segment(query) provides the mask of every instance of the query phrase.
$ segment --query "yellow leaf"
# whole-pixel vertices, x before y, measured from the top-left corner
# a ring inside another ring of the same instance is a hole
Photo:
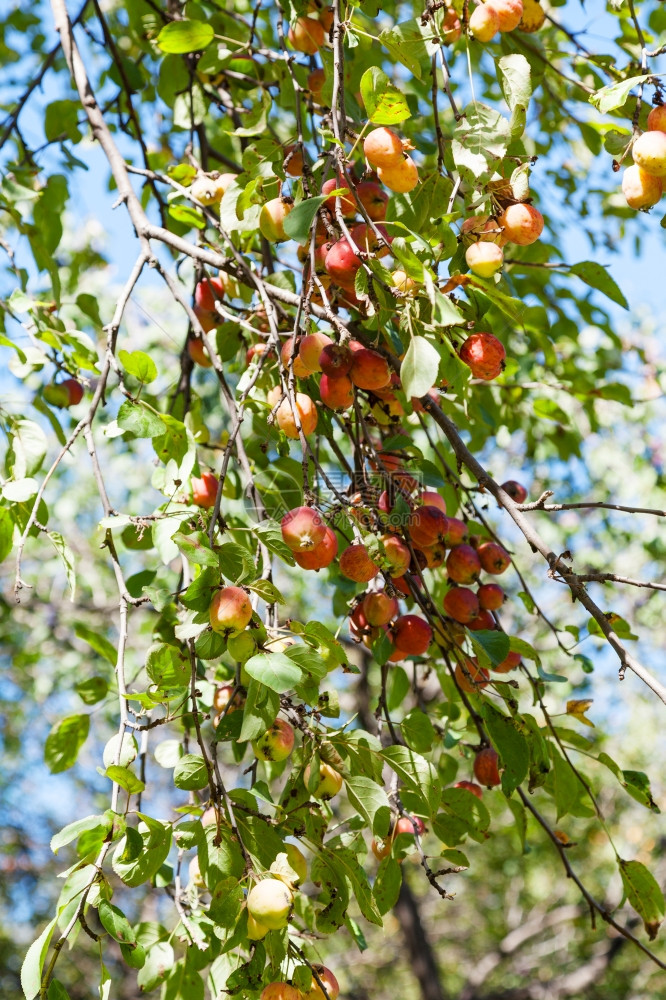
[[[566,707],[566,713],[573,716],[579,721],[588,726],[594,728],[594,723],[589,720],[585,714],[592,704],[592,699],[577,699],[568,701]]]

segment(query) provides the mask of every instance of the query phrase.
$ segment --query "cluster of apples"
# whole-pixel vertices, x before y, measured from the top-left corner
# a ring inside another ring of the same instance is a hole
[[[403,470],[397,470],[397,494],[410,510],[405,525],[398,528],[392,515],[393,505],[388,489],[382,492],[373,510],[359,504],[351,509],[354,517],[366,527],[374,522],[379,541],[372,555],[364,542],[356,541],[346,546],[339,556],[338,567],[341,574],[355,583],[373,584],[356,602],[350,616],[350,630],[353,638],[371,647],[385,633],[391,643],[390,662],[398,662],[406,657],[424,655],[435,640],[449,644],[452,637],[459,646],[465,639],[465,632],[456,626],[462,625],[473,631],[498,628],[492,613],[500,609],[505,599],[504,590],[494,582],[483,583],[474,591],[482,571],[492,576],[501,575],[510,565],[510,556],[498,543],[475,536],[468,538],[467,524],[461,519],[447,516],[445,500],[435,491],[421,492],[414,500],[410,495],[418,484]],[[338,552],[337,534],[315,507],[301,506],[289,511],[281,521],[282,536],[298,564],[307,569],[319,569],[332,563]],[[450,586],[443,601],[443,613],[456,624],[452,630],[438,629],[436,637],[429,622],[415,614],[400,614],[398,593],[409,598],[420,589],[419,572],[425,569],[435,570],[444,566]],[[464,690],[473,691],[488,684],[489,674],[472,659],[461,659],[456,668],[457,681]],[[495,669],[500,673],[515,669],[521,658],[511,652]],[[521,503],[527,497],[521,484],[508,481],[504,488]],[[377,584],[383,573],[389,588]]]
[[[467,265],[476,276],[490,278],[502,268],[504,260],[503,247],[508,243],[520,246],[528,246],[537,241],[543,232],[544,220],[540,211],[527,201],[517,201],[507,205],[496,217],[483,214],[467,217],[461,227],[461,236],[465,242],[470,241],[465,256]]]
[[[392,240],[382,223],[386,216],[389,196],[381,185],[396,193],[409,193],[419,182],[418,168],[408,152],[414,147],[390,128],[380,127],[372,130],[364,140],[363,149],[366,162],[376,171],[374,177],[357,181],[341,174],[324,182],[321,189],[328,216],[326,226],[320,218],[316,231],[315,269],[318,281],[326,289],[332,284],[344,292],[343,304],[359,306],[355,291],[355,276],[362,266],[363,254],[382,258],[389,253]],[[293,199],[281,195],[266,202],[260,210],[259,227],[262,234],[271,244],[289,239],[283,223],[294,208]],[[300,176],[303,169],[303,151],[295,146],[286,146],[285,151],[285,171],[292,177]],[[413,290],[403,270],[398,268],[393,275],[394,287],[403,292]],[[305,277],[309,277],[309,246],[299,248],[299,256],[306,262]],[[345,233],[336,238],[331,235],[340,230],[339,208]],[[314,301],[322,301],[319,292],[315,289]],[[355,221],[359,212],[364,221]]]
[[[474,8],[469,18],[469,30],[473,37],[483,43],[489,42],[499,33],[509,33],[516,29],[529,33],[537,32],[545,22],[545,13],[538,0],[486,0]]]
[[[650,111],[647,121],[647,131],[638,136],[633,143],[631,150],[634,163],[623,171],[622,191],[629,207],[638,210],[646,210],[657,204],[663,194],[663,186],[666,181],[666,105],[657,105]]]

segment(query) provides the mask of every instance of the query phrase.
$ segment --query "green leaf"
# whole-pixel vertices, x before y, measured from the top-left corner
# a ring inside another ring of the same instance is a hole
[[[200,210],[192,205],[186,205],[170,204],[168,211],[170,217],[189,228],[204,229],[206,225],[206,221]]]
[[[529,749],[526,737],[520,728],[520,723],[498,711],[490,702],[484,700],[479,713],[484,719],[492,742],[500,757],[504,770],[502,774],[502,789],[508,797],[527,776],[529,763]]]
[[[550,743],[549,748],[553,766],[553,784],[558,820],[571,811],[579,796],[579,782],[569,763],[565,760],[554,745]]]
[[[138,814],[140,821],[138,829],[129,827],[125,835],[118,844],[113,856],[112,869],[127,886],[136,887],[154,876],[167,858],[171,845],[172,838],[170,825],[162,823],[143,814]]]
[[[48,440],[42,428],[36,422],[26,419],[19,419],[12,424],[11,444],[6,460],[8,470],[16,480],[33,476],[39,471],[47,452],[48,446]]]
[[[330,195],[314,196],[297,204],[286,217],[283,224],[285,232],[290,238],[301,244],[305,244],[308,239],[313,221],[318,210]]]
[[[208,786],[208,773],[203,756],[199,754],[186,754],[177,761],[174,767],[173,779],[176,787],[182,790],[197,790]]]
[[[276,521],[267,519],[254,526],[254,533],[265,546],[273,553],[279,556],[281,560],[291,566],[295,565],[293,554],[284,541],[282,537],[280,524]]]
[[[76,144],[82,140],[82,134],[78,127],[78,121],[80,110],[80,103],[70,100],[60,100],[50,103],[46,108],[44,114],[44,130],[46,138],[50,142],[62,139],[68,139]]]
[[[54,531],[48,531],[47,535],[60,557],[64,567],[68,584],[70,588],[70,601],[74,601],[76,590],[76,577],[73,552],[62,535]]]
[[[395,858],[389,856],[380,863],[374,882],[373,893],[379,913],[383,916],[390,912],[396,904],[399,896],[402,883],[402,873],[401,866]]]
[[[280,707],[280,699],[279,694],[252,678],[247,689],[246,702],[243,713],[243,722],[238,742],[244,742],[255,739],[267,731],[274,722]]]
[[[406,747],[396,746],[389,746],[382,750],[381,755],[400,778],[423,802],[425,806],[425,812],[430,815],[435,815],[438,806],[441,789],[435,767],[422,756]]]
[[[191,671],[189,660],[178,647],[158,642],[149,648],[146,659],[146,669],[151,681],[161,689],[167,689],[183,687],[189,683]]]
[[[40,991],[42,971],[48,948],[57,920],[57,916],[49,922],[36,940],[31,945],[22,964],[20,976],[22,989],[26,1000],[34,1000]]]
[[[435,348],[426,338],[419,336],[413,336],[401,365],[400,375],[403,389],[408,398],[411,397],[420,398],[425,395],[437,383],[440,360],[439,352]]]
[[[186,559],[194,564],[215,569],[218,565],[218,556],[211,550],[207,534],[201,531],[188,534],[179,530],[173,534],[172,539]]]
[[[101,826],[110,829],[111,823],[107,815],[92,815],[73,822],[67,825],[51,838],[50,847],[55,855],[61,847],[65,846],[78,838],[80,834]]]
[[[80,749],[89,734],[90,716],[83,714],[66,717],[53,727],[47,737],[44,749],[44,759],[51,773],[59,773],[72,767],[76,761]]]
[[[183,54],[203,50],[211,43],[214,37],[214,28],[208,21],[176,20],[163,26],[157,38],[157,44],[163,52],[173,54]]]
[[[47,993],[47,1000],[71,1000],[70,995],[60,981],[56,979],[51,979]]]
[[[650,941],[656,939],[665,911],[665,903],[662,890],[651,872],[641,863],[637,861],[626,861],[619,859],[619,867],[623,885],[628,901],[642,919]]]
[[[383,921],[372,896],[366,873],[351,850],[345,849],[339,849],[330,852],[322,847],[322,855],[333,855],[337,864],[344,872],[345,877],[351,882],[353,888],[356,901],[364,917],[371,923],[382,926]]]
[[[373,124],[382,125],[390,125],[399,123],[412,116],[404,94],[392,84],[384,72],[376,67],[372,67],[363,73],[360,83],[361,94],[369,119]]]
[[[37,481],[30,477],[17,480],[6,481],[2,487],[2,494],[4,498],[12,503],[24,503],[37,493],[38,487]]]
[[[119,409],[117,419],[118,426],[124,431],[128,431],[140,438],[154,438],[164,434],[164,423],[161,417],[151,408],[147,408],[140,400],[137,404],[129,400],[124,400]]]
[[[147,950],[145,963],[137,975],[137,986],[142,993],[149,992],[157,987],[169,974],[175,963],[175,957],[173,949],[170,943],[166,941],[157,941]]]
[[[570,271],[591,287],[600,291],[610,299],[624,308],[629,309],[628,304],[621,290],[604,266],[598,263],[586,261],[572,266]]]
[[[505,660],[510,650],[510,641],[508,635],[503,632],[488,630],[480,630],[470,633],[471,642],[475,653],[482,667],[497,666]]]
[[[83,623],[77,622],[74,627],[76,636],[86,642],[99,654],[103,657],[115,668],[117,660],[117,653],[115,648],[111,642],[103,635],[98,631],[93,630]]]
[[[135,794],[145,790],[145,785],[129,768],[118,765],[110,765],[105,772],[105,776],[121,787],[130,794]]]
[[[246,672],[257,681],[278,694],[282,694],[294,688],[302,679],[302,670],[290,657],[282,653],[276,652],[274,653],[259,653],[250,658],[245,665]]]
[[[217,551],[217,558],[220,571],[224,577],[234,583],[240,583],[255,576],[256,570],[251,552],[243,546],[237,543],[226,543]]]
[[[382,837],[387,836],[390,824],[390,804],[386,793],[383,788],[369,777],[362,775],[356,775],[346,779],[345,784],[347,795],[351,805],[364,817],[375,835]]]
[[[517,106],[527,108],[532,94],[531,73],[529,62],[523,55],[515,53],[501,58],[497,62],[499,82],[506,102],[512,113]]]
[[[464,114],[456,127],[451,145],[451,149],[454,161],[463,176],[471,181],[476,182],[491,173],[505,155],[510,137],[509,122],[493,108],[477,102],[466,107]]]
[[[267,604],[279,604],[284,605],[287,603],[281,592],[272,581],[261,579],[247,585],[249,589],[260,596]]]
[[[139,351],[128,352],[121,349],[118,353],[118,358],[127,372],[143,384],[149,384],[157,378],[157,368],[151,357],[143,352]]]
[[[94,676],[84,681],[78,682],[75,686],[75,690],[79,696],[86,705],[91,705],[103,700],[108,695],[108,683],[105,678],[98,676]]]
[[[244,896],[243,890],[235,877],[221,879],[215,886],[211,894],[211,900],[208,910],[209,917],[218,926],[229,930],[233,929],[239,917]]]
[[[163,740],[154,748],[154,756],[159,765],[164,768],[173,768],[184,753],[181,741],[176,739]]]
[[[99,901],[98,912],[100,922],[109,935],[115,940],[122,944],[131,945],[136,945],[136,936],[132,927],[122,911],[107,900],[103,898]]]
[[[430,750],[436,735],[434,727],[428,716],[420,708],[413,708],[405,717],[400,725],[402,735],[404,740],[410,748],[420,753],[424,753]]]
[[[423,28],[419,18],[395,24],[391,29],[385,29],[379,36],[379,41],[388,51],[394,60],[398,60],[409,69],[412,75],[421,81],[429,68],[430,53],[426,40],[432,41],[433,36],[430,27]]]
[[[5,508],[0,508],[0,562],[5,560],[12,550],[13,546],[14,522],[9,510]]]
[[[624,105],[631,90],[639,84],[647,81],[650,77],[646,75],[641,75],[628,78],[624,80],[605,87],[601,89],[589,97],[589,101],[602,113],[606,113]]]
[[[105,767],[109,767],[114,764],[118,764],[122,767],[128,767],[137,757],[139,750],[138,744],[134,735],[125,731],[124,732],[115,734],[106,744],[103,751],[103,763]]]

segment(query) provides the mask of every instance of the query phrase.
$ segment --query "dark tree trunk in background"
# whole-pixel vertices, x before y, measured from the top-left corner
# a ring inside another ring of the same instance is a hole
[[[412,971],[419,984],[422,1000],[448,1000],[443,990],[434,952],[427,937],[425,929],[421,919],[418,902],[404,878],[394,913],[400,923]]]

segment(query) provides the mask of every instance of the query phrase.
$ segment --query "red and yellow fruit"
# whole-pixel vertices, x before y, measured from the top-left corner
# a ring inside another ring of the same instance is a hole
[[[265,761],[280,762],[286,759],[290,754],[294,746],[295,736],[293,728],[285,721],[278,718],[264,734],[252,742],[253,751],[258,758]],[[267,926],[271,926],[267,921],[262,919],[258,914],[254,914],[256,919]]]
[[[230,630],[239,631],[247,627],[252,617],[252,605],[248,593],[240,587],[228,586],[217,591],[212,599],[209,610],[209,617],[211,626],[215,632],[225,632]]]

